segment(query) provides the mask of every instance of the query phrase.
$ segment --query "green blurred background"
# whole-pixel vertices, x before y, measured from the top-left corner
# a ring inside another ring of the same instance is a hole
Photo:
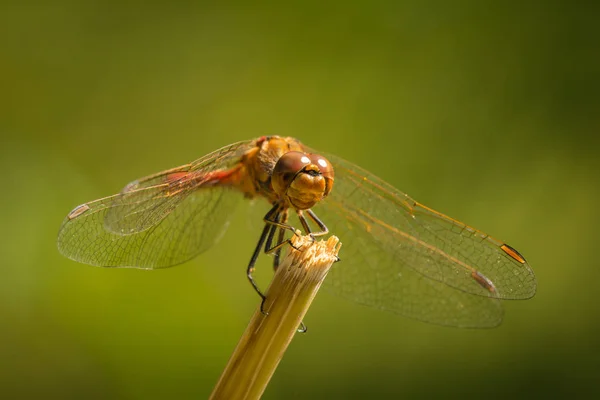
[[[0,8],[0,136],[0,166],[5,173],[0,203],[0,263],[0,398],[69,398],[178,399],[207,398],[258,301],[243,272],[258,235],[246,206],[240,208],[224,242],[184,266],[160,271],[114,270],[83,266],[58,255],[55,240],[61,221],[74,205],[117,192],[132,179],[193,160],[228,143],[267,134],[292,135],[313,147],[335,153],[370,170],[422,202],[509,242],[526,256],[538,276],[538,294],[533,300],[507,303],[504,325],[494,330],[465,330],[439,327],[376,311],[321,293],[306,318],[309,333],[295,338],[263,398],[530,398],[534,396],[589,396],[598,389],[600,317],[597,306],[600,152],[598,10],[568,2],[333,2],[269,2],[232,4],[196,2],[58,0],[54,2],[3,2]],[[269,280],[269,259],[261,259],[263,286]]]

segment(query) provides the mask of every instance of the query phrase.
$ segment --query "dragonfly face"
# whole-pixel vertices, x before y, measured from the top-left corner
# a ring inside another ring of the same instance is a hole
[[[277,162],[272,174],[271,181],[274,192],[280,196],[285,202],[290,204],[298,210],[306,210],[311,208],[329,194],[332,190],[334,179],[334,173],[333,168],[327,159],[321,156],[314,154],[308,154],[296,151],[291,151],[281,156]]]
[[[500,324],[503,312],[499,299],[530,299],[536,292],[535,275],[524,257],[508,244],[421,204],[371,173],[332,154],[324,156],[291,137],[264,136],[257,139],[231,144],[190,163],[134,181],[117,194],[80,205],[65,218],[58,234],[58,250],[67,257],[88,264],[107,267],[131,267],[149,269],[169,267],[189,260],[211,247],[223,235],[241,192],[246,198],[263,197],[274,207],[264,217],[265,225],[248,267],[250,279],[254,264],[263,247],[268,252],[276,248],[274,266],[278,265],[280,246],[288,231],[294,231],[288,220],[289,209],[293,209],[304,231],[310,233],[307,217],[320,228],[314,236],[331,232],[344,244],[343,261],[330,271],[322,287],[359,303],[432,323],[464,327],[490,327]]]

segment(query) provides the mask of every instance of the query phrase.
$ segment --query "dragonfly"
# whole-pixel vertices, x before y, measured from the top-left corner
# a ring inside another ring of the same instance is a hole
[[[335,155],[316,151],[292,137],[264,136],[255,139],[231,144],[190,163],[133,181],[118,194],[79,205],[67,215],[58,233],[58,249],[65,256],[79,262],[104,267],[165,268],[186,262],[213,246],[224,234],[234,209],[241,199],[263,198],[272,206],[263,218],[264,226],[246,271],[252,287],[265,299],[251,275],[260,252],[273,253],[273,264],[276,269],[289,232],[296,232],[295,224],[299,223],[305,233],[317,237],[332,233],[339,237],[344,246],[343,260],[331,269],[322,286],[330,292],[368,306],[426,322],[447,326],[481,328],[497,326],[503,319],[502,300],[527,299],[534,296],[537,284],[534,273],[524,257],[513,247],[485,233],[423,205],[371,173]]]

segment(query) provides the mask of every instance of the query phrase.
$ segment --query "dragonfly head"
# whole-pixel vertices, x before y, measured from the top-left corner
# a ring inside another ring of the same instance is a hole
[[[271,180],[273,188],[276,194],[285,199],[295,208],[299,210],[309,209],[329,194],[333,186],[334,180],[334,171],[332,166],[328,160],[324,157],[316,154],[308,154],[296,151],[291,151],[280,157],[274,168]]]

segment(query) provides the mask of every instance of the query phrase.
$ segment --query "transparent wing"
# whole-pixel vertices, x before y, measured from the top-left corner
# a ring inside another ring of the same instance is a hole
[[[523,258],[513,249],[481,232],[423,206],[370,173],[334,155],[324,154],[335,167],[335,184],[330,196],[314,208],[315,212],[328,227],[343,242],[342,262],[334,267],[325,281],[324,287],[358,302],[426,321],[452,326],[493,326],[500,322],[502,313],[498,299],[524,299],[535,295],[536,284],[533,272]]]
[[[333,266],[323,284],[325,290],[358,303],[426,322],[449,326],[478,328],[493,327],[499,325],[503,317],[503,309],[499,299],[474,295],[453,288],[445,284],[427,277],[406,266],[395,258],[394,254],[387,252],[385,247],[373,242],[369,232],[365,230],[354,230],[358,226],[354,226],[351,233],[339,234],[342,241],[341,261]],[[328,221],[332,220],[331,214],[327,213]]]
[[[80,205],[69,214],[61,226],[58,237],[58,248],[62,254],[74,260],[98,266],[117,267],[158,268],[171,266],[187,261],[213,245],[222,235],[228,224],[228,219],[240,196],[222,180],[220,172],[231,171],[239,161],[241,156],[254,144],[251,140],[227,146],[189,164],[153,175],[130,183],[119,194]]]
[[[116,234],[127,235],[141,232],[157,224],[171,212],[180,202],[184,200],[191,190],[199,183],[189,178],[195,175],[190,173],[191,163],[183,166],[141,179],[130,183],[119,194],[106,199],[109,203],[103,219],[104,226],[106,230]]]

